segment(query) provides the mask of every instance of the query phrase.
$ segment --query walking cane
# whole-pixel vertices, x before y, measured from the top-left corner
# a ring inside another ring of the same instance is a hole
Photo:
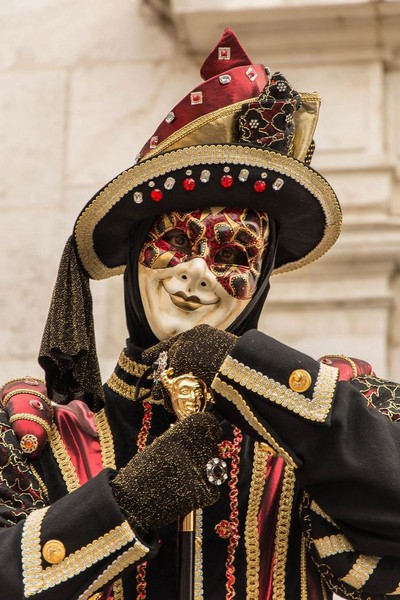
[[[173,369],[164,369],[157,377],[163,384],[170,396],[172,405],[178,419],[181,420],[191,414],[204,411],[208,403],[212,401],[212,397],[203,381],[194,377],[192,373],[173,377]],[[195,555],[196,515],[194,510],[178,521],[178,561],[179,593],[178,600],[194,600],[194,587],[195,579],[194,575]]]

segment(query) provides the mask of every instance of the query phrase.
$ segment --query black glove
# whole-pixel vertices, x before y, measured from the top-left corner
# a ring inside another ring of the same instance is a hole
[[[203,324],[164,341],[144,351],[141,359],[150,366],[156,362],[161,352],[167,351],[168,355],[167,367],[173,369],[175,376],[181,375],[191,372],[195,376],[202,379],[209,388],[215,375],[238,339],[236,335],[214,328],[209,325]],[[166,408],[172,412],[171,404],[168,393],[159,381],[155,381],[152,390],[152,396],[154,400],[163,400]]]
[[[134,456],[111,482],[111,488],[118,505],[126,515],[135,533],[142,536],[152,528],[166,525],[189,513],[194,509],[210,505],[218,500],[219,493],[216,487],[208,482],[206,475],[206,465],[209,460],[218,456],[217,440],[221,434],[220,426],[214,416],[209,413],[196,413],[177,423],[145,449]]]

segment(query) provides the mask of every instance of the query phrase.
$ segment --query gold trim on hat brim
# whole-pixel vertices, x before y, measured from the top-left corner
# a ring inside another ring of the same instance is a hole
[[[326,226],[322,238],[313,250],[297,260],[284,264],[275,270],[276,274],[294,270],[313,262],[327,252],[336,241],[340,233],[342,222],[341,209],[334,191],[323,177],[302,163],[285,155],[255,147],[225,144],[196,146],[175,150],[143,161],[122,173],[109,183],[83,210],[75,225],[74,235],[80,259],[89,276],[94,279],[102,279],[123,273],[125,265],[110,268],[99,259],[96,253],[93,236],[95,227],[120,200],[128,193],[152,179],[186,168],[201,164],[218,165],[238,165],[263,169],[291,178],[316,198],[324,213]],[[140,215],[140,205],[135,205],[132,197],[132,210],[137,210]]]

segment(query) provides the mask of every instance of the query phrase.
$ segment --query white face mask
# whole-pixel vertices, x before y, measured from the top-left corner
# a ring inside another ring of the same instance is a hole
[[[210,270],[204,258],[197,257],[172,267],[157,269],[146,267],[139,263],[139,286],[141,297],[147,320],[155,336],[160,340],[164,340],[190,329],[199,324],[208,324],[220,329],[225,329],[235,320],[252,299],[240,300],[228,294]]]

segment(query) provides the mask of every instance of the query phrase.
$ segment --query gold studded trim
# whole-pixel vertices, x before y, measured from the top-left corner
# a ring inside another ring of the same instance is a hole
[[[341,211],[336,195],[328,183],[317,173],[295,159],[279,153],[254,147],[227,144],[223,145],[202,145],[179,149],[143,161],[120,174],[103,189],[84,210],[79,217],[75,226],[74,234],[79,256],[85,269],[93,279],[102,279],[123,273],[125,265],[109,268],[99,259],[94,248],[93,231],[96,226],[105,216],[128,192],[154,178],[168,174],[173,171],[201,164],[236,164],[270,170],[278,174],[292,178],[311,193],[321,205],[325,215],[326,225],[323,237],[317,246],[304,257],[282,266],[273,272],[278,273],[286,272],[299,268],[312,262],[329,250],[339,236],[342,223]]]
[[[204,600],[204,588],[203,565],[203,512],[201,508],[195,512],[195,524],[196,528],[195,543],[194,572],[194,600]]]
[[[296,467],[295,463],[290,455],[280,446],[252,412],[242,395],[230,385],[224,382],[216,376],[212,383],[212,388],[218,393],[234,404],[235,406],[250,425],[283,459],[293,467]]]
[[[336,524],[331,518],[331,517],[324,512],[314,500],[312,500],[311,503],[310,508],[313,512],[317,514],[323,518],[335,527],[338,528]]]
[[[36,469],[33,465],[31,461],[29,461],[29,467],[32,473],[37,480],[42,494],[46,501],[48,502],[49,500],[49,496],[48,489],[44,482],[42,478],[39,474]]]
[[[84,593],[79,596],[77,600],[89,600],[91,594],[102,587],[111,580],[116,577],[129,566],[143,559],[148,552],[148,549],[138,541],[136,541],[134,546],[122,554],[105,569]]]
[[[314,539],[312,541],[316,548],[318,552],[321,559],[338,554],[348,552],[354,551],[353,546],[345,536],[341,534],[326,536],[322,538]]]
[[[286,386],[247,366],[228,355],[220,369],[221,373],[247,389],[254,392],[268,400],[291,411],[308,420],[320,422],[325,422],[331,407],[339,373],[338,369],[321,364],[313,394],[311,399],[286,387]]]
[[[51,429],[50,442],[51,449],[55,457],[67,488],[68,492],[72,492],[80,487],[80,483],[74,467],[61,436],[55,424],[53,424]]]
[[[281,600],[286,597],[285,583],[287,554],[288,550],[292,508],[294,495],[295,477],[294,470],[290,465],[285,465],[282,487],[279,504],[274,549],[275,562],[273,568],[273,589],[272,600]]]
[[[366,583],[377,566],[382,557],[372,556],[360,555],[346,576],[342,578],[342,581],[348,585],[356,589],[361,589]]]
[[[245,541],[247,564],[247,568],[246,579],[247,583],[246,590],[246,600],[258,600],[259,596],[259,586],[260,554],[258,528],[258,515],[264,487],[265,483],[265,474],[268,460],[271,455],[271,453],[266,445],[261,443],[255,443],[253,465],[245,527]]]
[[[303,534],[301,537],[301,545],[300,568],[300,573],[301,579],[300,586],[301,600],[308,600],[307,583],[307,555],[305,538]]]
[[[106,414],[104,407],[103,409],[93,415],[95,421],[100,443],[102,456],[102,463],[104,468],[109,468],[116,469],[116,464],[115,451],[112,433]]]
[[[126,521],[109,532],[73,553],[69,554],[61,563],[42,568],[41,543],[41,525],[49,506],[32,512],[27,518],[24,524],[22,536],[22,564],[24,591],[24,597],[29,597],[54,587],[69,579],[73,578],[104,558],[119,550],[127,544],[135,540],[134,532]],[[135,550],[139,557],[144,556],[148,550],[143,545],[136,541],[134,547],[130,550]],[[87,597],[98,588],[93,589]],[[110,580],[110,576],[104,583]]]

